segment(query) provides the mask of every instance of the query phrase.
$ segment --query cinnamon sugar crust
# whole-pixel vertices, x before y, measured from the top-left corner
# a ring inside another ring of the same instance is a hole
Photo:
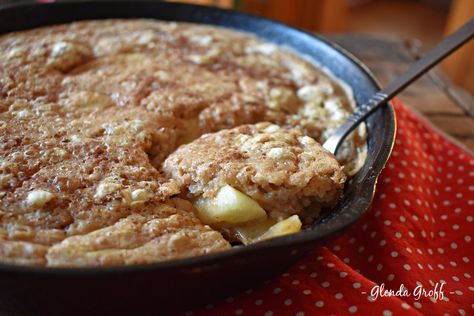
[[[275,219],[298,213],[312,201],[332,206],[340,197],[345,176],[336,160],[318,145],[351,112],[350,99],[339,85],[308,62],[283,49],[245,34],[209,26],[138,19],[89,21],[39,28],[0,36],[0,262],[42,266],[100,266],[147,263],[203,254],[231,247],[221,234],[200,222],[186,194],[212,194],[221,182],[230,182],[258,201]],[[243,135],[263,138],[245,154],[235,143]],[[295,156],[289,160],[277,155],[271,160],[268,155],[277,153],[273,148],[281,148]],[[357,134],[350,143],[353,149],[359,146],[365,135]],[[213,165],[219,160],[219,168],[204,167],[205,180],[198,171],[199,166]],[[344,162],[353,160],[357,151],[349,150]],[[270,126],[275,126],[276,132],[263,132]]]

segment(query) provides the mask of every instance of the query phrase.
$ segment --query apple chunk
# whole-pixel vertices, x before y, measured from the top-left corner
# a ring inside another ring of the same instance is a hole
[[[301,220],[299,219],[298,215],[292,215],[286,219],[279,222],[270,227],[267,231],[256,240],[257,241],[263,240],[276,237],[285,235],[299,232],[301,230],[302,224]]]
[[[290,217],[279,222],[273,219],[269,218],[255,222],[247,223],[241,226],[235,227],[234,230],[240,241],[246,245],[263,240],[280,236],[300,232],[302,224],[297,214]]]
[[[254,242],[267,231],[271,227],[278,222],[274,219],[270,218],[266,218],[266,219],[258,221],[257,222],[253,221],[249,223],[244,223],[243,225],[235,227],[234,230],[237,237],[242,243],[246,245]]]
[[[199,217],[203,223],[213,225],[232,226],[250,221],[264,218],[267,216],[265,210],[254,200],[229,185],[226,185],[220,189],[214,198],[198,198],[194,205],[197,208]]]

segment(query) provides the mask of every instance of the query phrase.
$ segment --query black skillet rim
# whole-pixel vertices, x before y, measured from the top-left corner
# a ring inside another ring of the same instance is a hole
[[[359,199],[357,204],[359,211],[356,216],[347,218],[331,231],[321,233],[312,229],[308,229],[296,234],[284,236],[245,246],[233,248],[209,254],[193,257],[169,260],[161,262],[126,266],[94,267],[42,267],[28,266],[0,263],[0,271],[6,272],[27,274],[48,275],[54,276],[108,274],[142,272],[160,270],[159,271],[181,269],[186,271],[196,267],[210,266],[220,261],[237,257],[241,254],[255,252],[261,249],[267,249],[294,246],[311,242],[316,243],[335,235],[346,229],[360,218],[370,206],[374,197],[377,180],[392,151],[395,139],[396,123],[393,107],[389,101],[385,107],[376,111],[384,111],[387,127],[387,131],[380,150],[377,154],[369,172],[360,184],[365,187],[361,194],[365,199]],[[150,1],[132,1],[120,0],[118,1],[75,1],[45,4],[22,2],[0,6],[0,11],[7,10],[12,8],[29,9],[41,6],[63,6],[96,3],[108,4],[119,3],[149,4],[179,7],[185,7],[209,12],[213,14],[229,14],[247,19],[259,20],[296,32],[300,35],[320,42],[341,54],[362,71],[376,88],[380,87],[377,80],[368,68],[354,56],[343,48],[325,38],[271,19],[263,18],[253,15],[232,10],[228,10],[205,6],[188,4]],[[58,24],[59,23],[43,24],[36,27]],[[0,33],[4,34],[14,30]]]

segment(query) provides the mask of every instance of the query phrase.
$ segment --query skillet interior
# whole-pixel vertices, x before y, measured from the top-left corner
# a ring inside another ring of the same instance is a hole
[[[368,155],[365,165],[346,187],[344,199],[333,211],[327,214],[311,228],[301,233],[205,256],[139,266],[100,268],[36,268],[0,265],[0,313],[23,313],[30,314],[40,311],[57,314],[107,311],[114,312],[161,311],[165,308],[198,302],[206,303],[208,299],[223,295],[266,279],[282,270],[318,243],[340,231],[361,217],[371,203],[377,177],[388,159],[394,141],[395,123],[393,109],[389,106],[376,111],[367,121],[368,133]],[[90,19],[142,17],[210,24],[252,33],[261,38],[288,47],[316,61],[351,86],[358,104],[368,99],[379,87],[366,68],[352,56],[335,45],[315,36],[279,23],[239,13],[201,6],[143,1],[100,1],[86,3],[74,2],[43,5],[29,4],[6,7],[0,10],[0,33],[80,20]]]

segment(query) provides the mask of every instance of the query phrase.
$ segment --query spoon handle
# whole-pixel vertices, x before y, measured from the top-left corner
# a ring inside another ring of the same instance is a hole
[[[343,139],[365,119],[370,114],[376,109],[385,104],[392,98],[436,64],[473,37],[474,35],[474,17],[454,33],[443,40],[431,51],[413,64],[409,69],[391,83],[384,89],[374,94],[368,101],[357,108],[355,112],[351,115],[345,123],[338,128],[324,143],[323,147],[335,154]]]

